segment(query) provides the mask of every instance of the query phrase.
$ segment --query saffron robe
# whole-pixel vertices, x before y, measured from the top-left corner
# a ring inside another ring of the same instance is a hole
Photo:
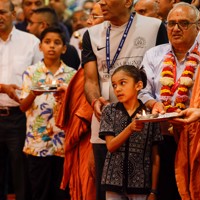
[[[180,134],[180,138],[179,139],[175,162],[175,172],[177,183],[178,189],[182,200],[199,200],[200,198],[200,122],[198,121],[196,122],[195,122],[185,126]],[[200,70],[198,66],[198,71],[196,77],[193,88],[190,103],[190,107],[193,108],[200,108]]]
[[[64,99],[58,111],[57,116],[56,125],[65,130],[65,141],[64,145],[65,151],[65,156],[63,177],[61,185],[62,190],[66,188],[67,184],[69,184],[70,193],[71,199],[76,200],[94,200],[96,195],[95,188],[94,178],[89,174],[88,167],[89,155],[92,150],[92,146],[90,142],[91,132],[91,120],[93,109],[87,101],[84,94],[84,69],[80,68],[71,80],[66,92]]]

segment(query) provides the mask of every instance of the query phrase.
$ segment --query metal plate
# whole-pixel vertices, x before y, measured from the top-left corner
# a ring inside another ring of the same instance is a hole
[[[172,118],[177,117],[180,115],[176,112],[170,112],[172,113],[159,114],[156,116],[155,114],[153,117],[153,114],[145,115],[147,116],[142,116],[135,120],[138,120],[142,122],[157,122],[166,121]]]
[[[31,87],[32,92],[33,91],[40,92],[53,92],[57,91],[57,85],[42,85],[40,86],[35,86]]]

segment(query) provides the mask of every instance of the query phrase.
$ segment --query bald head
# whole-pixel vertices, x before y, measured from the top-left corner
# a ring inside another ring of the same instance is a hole
[[[174,53],[178,52],[180,56],[180,52],[186,54],[188,51],[192,46],[199,32],[199,23],[198,25],[199,19],[199,12],[197,8],[187,3],[182,2],[174,5],[174,6],[170,11],[167,18],[167,31],[169,40],[171,43],[173,47]]]
[[[169,17],[172,12],[173,14],[173,12],[178,10],[179,9],[184,9],[182,8],[188,9],[189,13],[189,15],[193,20],[198,21],[200,18],[200,14],[197,8],[194,6],[186,2],[182,1],[183,2],[180,2],[176,4],[174,4],[173,8],[169,11],[168,16]]]
[[[158,18],[158,2],[155,0],[139,0],[135,3],[134,8],[134,9],[137,13],[145,16],[154,17]]]

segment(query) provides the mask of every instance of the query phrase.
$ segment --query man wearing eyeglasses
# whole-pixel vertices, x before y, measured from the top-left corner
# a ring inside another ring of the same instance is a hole
[[[147,17],[132,13],[133,0],[97,0],[100,6],[104,17],[104,22],[89,28],[85,33],[83,37],[82,64],[84,68],[85,78],[85,94],[88,101],[93,108],[94,113],[92,118],[91,133],[91,141],[93,148],[95,164],[96,191],[97,195],[96,200],[101,200],[105,199],[105,192],[101,189],[106,187],[109,188],[109,181],[102,186],[101,183],[102,172],[105,159],[107,153],[107,149],[104,141],[99,138],[99,123],[104,105],[110,102],[116,102],[117,100],[112,89],[111,76],[115,69],[126,64],[132,64],[138,67],[140,66],[144,53],[153,46],[167,42],[167,38],[165,32],[165,27],[159,19]],[[116,193],[121,192],[121,199],[128,199],[126,192],[130,194],[130,190],[124,191],[124,188],[128,188],[133,182],[126,178],[122,181],[122,177],[113,173],[111,177],[115,177],[116,183],[116,189],[113,189],[114,195],[110,191],[106,191],[107,196],[106,199],[116,199],[113,196],[117,195]],[[140,199],[139,194],[141,194],[141,190],[137,188],[134,192],[138,193],[136,198]],[[155,198],[155,195],[149,191],[149,198]],[[121,170],[119,164],[116,172]],[[121,188],[122,182],[126,185],[122,188]],[[153,183],[151,189],[156,189]],[[127,183],[130,181],[130,185]]]
[[[152,110],[153,113],[160,112],[158,113],[173,112],[179,109],[183,110],[189,106],[193,86],[193,82],[195,81],[200,59],[200,48],[199,43],[200,39],[198,23],[199,19],[199,12],[196,7],[184,2],[181,2],[174,5],[174,6],[168,15],[166,25],[170,43],[168,44],[158,46],[153,48],[146,52],[142,64],[145,68],[148,78],[148,82],[147,86],[139,95],[139,97],[148,108]],[[166,121],[165,123],[161,123],[161,130],[164,136],[164,143],[160,147],[161,164],[160,173],[160,180],[158,189],[160,193],[160,200],[175,200],[179,199],[175,181],[174,166],[175,156],[177,145],[172,135],[175,128],[170,126]],[[177,179],[178,187],[182,199],[185,199],[184,195],[183,188],[180,187],[180,179]],[[200,199],[199,197],[194,199]],[[192,199],[191,197],[186,199]],[[185,191],[187,194],[187,189]]]
[[[40,38],[41,33],[48,27],[51,26],[57,26],[61,28],[63,27],[60,23],[58,19],[57,15],[54,9],[49,7],[44,6],[46,7],[41,7],[37,9],[34,10],[33,13],[28,22],[27,28],[28,32],[33,34],[37,37]],[[67,51],[63,54],[61,56],[62,61],[67,65],[77,70],[78,69],[80,65],[80,61],[78,53],[74,46],[70,45],[67,41],[66,46],[67,44]]]
[[[27,168],[25,164],[25,160],[26,158],[22,151],[26,134],[26,118],[24,113],[19,109],[19,102],[13,100],[11,93],[9,92],[10,95],[5,94],[11,89],[6,89],[4,84],[8,85],[13,84],[21,86],[22,82],[22,75],[26,68],[26,67],[35,63],[42,59],[42,54],[39,50],[39,41],[34,35],[17,30],[13,25],[13,21],[15,18],[14,6],[10,0],[0,0],[0,5],[0,76],[1,90],[5,93],[0,93],[0,200],[6,200],[6,195],[5,193],[8,180],[8,174],[11,174],[7,171],[8,167],[8,160],[10,160],[13,180],[14,191],[16,195],[16,200],[26,200],[26,192],[29,190],[24,187],[27,185],[26,180],[26,174]]]
[[[87,20],[88,27],[101,23],[104,21],[104,17],[100,6],[98,3],[95,3],[89,16]]]

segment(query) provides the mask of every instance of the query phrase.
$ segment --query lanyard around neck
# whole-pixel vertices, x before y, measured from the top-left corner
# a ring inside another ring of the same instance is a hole
[[[112,63],[110,63],[110,36],[111,24],[108,28],[106,34],[106,60],[108,72],[109,73],[112,66],[113,66],[117,59],[121,51],[128,34],[129,31],[133,21],[134,16],[133,15],[132,13],[129,19],[128,23],[126,27],[120,42],[114,57]]]

